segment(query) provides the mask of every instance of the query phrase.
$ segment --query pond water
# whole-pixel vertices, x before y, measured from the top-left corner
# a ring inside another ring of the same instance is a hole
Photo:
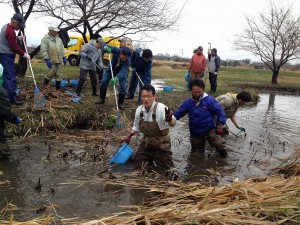
[[[57,205],[56,213],[65,218],[75,217],[89,219],[96,219],[94,217],[127,210],[121,206],[139,204],[152,195],[141,189],[132,189],[122,186],[89,182],[84,182],[87,178],[91,180],[96,179],[95,174],[100,171],[99,163],[95,163],[87,153],[92,149],[88,142],[79,139],[68,143],[63,137],[54,140],[48,137],[37,137],[9,143],[12,155],[9,159],[0,161],[0,212],[9,202],[20,209],[13,211],[15,218],[24,219],[32,219],[39,216],[35,210],[51,203]],[[191,152],[189,141],[189,133],[187,123],[187,118],[183,118],[171,132],[173,158],[175,165],[178,169],[179,177],[186,182],[195,181],[205,184],[227,184],[236,179],[242,180],[252,176],[264,176],[284,159],[291,155],[294,149],[300,148],[300,100],[299,96],[272,94],[260,94],[261,99],[257,105],[249,105],[239,109],[236,116],[240,125],[246,128],[247,135],[236,136],[239,130],[234,127],[231,121],[227,120],[231,133],[226,138],[228,150],[228,158],[222,160],[215,151],[208,146],[205,153]],[[100,155],[100,161],[107,162],[117,147],[107,144],[106,154]],[[68,159],[58,158],[46,158],[49,153],[61,154],[66,151],[70,152]],[[118,171],[132,171],[136,168],[129,164],[119,165]],[[42,186],[40,191],[35,190],[40,177]],[[47,212],[54,212],[46,208]],[[5,184],[1,183],[4,181],[9,181]]]

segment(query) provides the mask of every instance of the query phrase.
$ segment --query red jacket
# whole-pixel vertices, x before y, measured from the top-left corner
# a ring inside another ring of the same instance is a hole
[[[202,54],[200,55],[196,53],[194,53],[190,62],[190,68],[191,72],[197,73],[201,73],[205,70],[206,64],[206,59],[204,55]]]

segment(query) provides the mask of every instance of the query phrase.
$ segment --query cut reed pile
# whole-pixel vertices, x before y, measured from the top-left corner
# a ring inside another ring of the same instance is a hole
[[[63,220],[57,216],[49,216],[31,221],[20,223],[0,220],[0,224],[47,224],[60,223],[71,224],[94,225],[105,224],[109,225],[122,224],[173,224],[256,224],[299,224],[300,220],[300,176],[294,176],[287,179],[280,177],[253,179],[249,179],[242,182],[236,182],[231,185],[212,187],[201,187],[195,183],[183,185],[178,182],[170,182],[168,187],[161,187],[153,186],[148,192],[160,193],[147,203],[141,206],[132,206],[128,211],[99,219],[80,223],[78,219]]]

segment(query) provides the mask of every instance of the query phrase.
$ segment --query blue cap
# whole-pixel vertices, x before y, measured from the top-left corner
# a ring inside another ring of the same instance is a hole
[[[128,47],[123,47],[122,46],[121,51],[120,53],[126,55],[124,56],[130,57],[132,53],[131,49]]]
[[[25,28],[26,27],[25,22],[25,20],[23,16],[19,13],[15,13],[11,19],[17,21],[19,24],[21,28]]]

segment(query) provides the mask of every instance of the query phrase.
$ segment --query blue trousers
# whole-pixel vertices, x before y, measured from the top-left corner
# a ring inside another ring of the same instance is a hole
[[[125,96],[126,94],[126,87],[128,75],[127,73],[127,76],[119,76],[119,73],[116,77],[118,78],[119,86],[119,93]],[[111,71],[107,69],[103,76],[100,86],[100,89],[107,89],[108,86],[110,81],[112,78]]]
[[[8,54],[0,53],[0,62],[2,65],[4,69],[3,74],[3,87],[7,90],[10,102],[16,102],[17,100],[16,93],[17,83],[15,69],[14,64],[15,58],[15,54]]]

